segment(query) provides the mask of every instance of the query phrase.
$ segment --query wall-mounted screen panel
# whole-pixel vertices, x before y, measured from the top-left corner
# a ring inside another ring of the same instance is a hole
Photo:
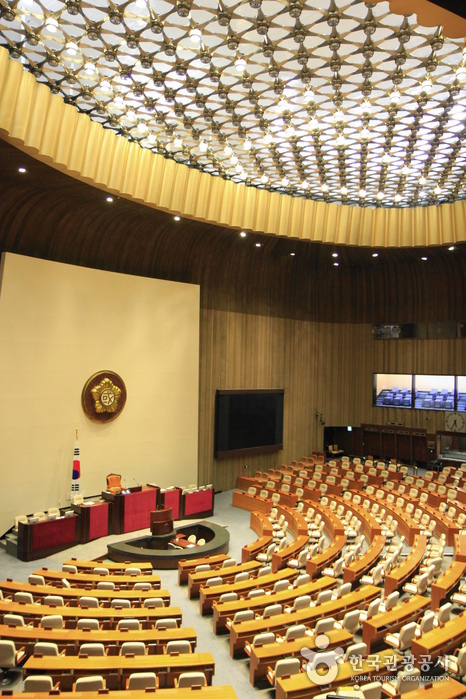
[[[373,406],[387,407],[412,408],[412,374],[374,374],[373,393]]]
[[[418,409],[431,410],[443,410],[450,411],[454,410],[455,404],[455,377],[446,375],[414,375],[414,394],[415,396],[414,407]]]
[[[466,376],[458,376],[457,379],[456,406],[456,410],[460,412],[466,412]]]
[[[277,451],[283,448],[283,425],[284,389],[258,389],[256,390],[218,390],[216,394],[215,439],[215,457],[220,458],[265,452]]]

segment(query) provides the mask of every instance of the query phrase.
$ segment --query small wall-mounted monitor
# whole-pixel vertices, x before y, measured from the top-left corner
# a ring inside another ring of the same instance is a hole
[[[387,407],[408,408],[412,407],[412,374],[374,374],[373,379],[373,405],[379,407]]]
[[[414,394],[415,396],[414,407],[418,409],[431,410],[438,410],[453,411],[455,404],[455,377],[446,375],[414,375]]]
[[[215,458],[221,458],[277,451],[283,449],[283,433],[284,389],[267,389],[245,390],[216,390],[215,436]]]
[[[456,410],[459,412],[466,412],[466,376],[457,376],[457,395],[456,393],[457,405]]]

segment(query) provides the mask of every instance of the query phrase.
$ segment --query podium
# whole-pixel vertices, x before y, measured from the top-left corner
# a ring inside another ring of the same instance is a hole
[[[110,509],[109,502],[103,501],[93,502],[89,504],[85,502],[80,504],[72,504],[71,506],[74,512],[79,515],[80,523],[80,534],[79,539],[80,543],[84,543],[109,535],[109,513]]]
[[[20,560],[27,561],[35,560],[52,555],[73,545],[78,542],[78,517],[73,514],[71,517],[62,517],[52,520],[46,520],[28,523],[19,522],[18,529],[18,541],[17,556]]]
[[[136,486],[120,493],[113,494],[106,491],[102,491],[102,499],[108,502],[110,507],[109,517],[110,533],[115,534],[120,534],[137,530],[149,528],[150,524],[150,513],[156,509],[158,488],[152,486],[147,485],[143,486]]]

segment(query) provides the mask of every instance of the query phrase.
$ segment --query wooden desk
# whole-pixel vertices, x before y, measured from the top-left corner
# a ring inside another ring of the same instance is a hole
[[[354,670],[350,662],[340,663],[337,677],[332,683],[324,685],[313,683],[308,677],[306,671],[286,678],[279,678],[276,682],[276,699],[307,699],[323,691],[329,691],[340,686],[354,684],[357,677],[363,676],[367,678],[367,682],[375,681],[379,677],[396,676],[396,667],[400,662],[402,658],[401,654],[392,649],[386,649],[364,659],[360,667]]]
[[[443,600],[456,589],[459,584],[461,579],[465,572],[466,568],[466,562],[458,561],[452,561],[451,565],[431,584],[431,610],[438,610]]]
[[[74,628],[79,618],[95,618],[103,622],[109,627],[116,627],[119,620],[123,618],[136,618],[147,623],[154,622],[160,618],[174,618],[181,626],[182,614],[180,607],[143,608],[115,609],[92,608],[86,609],[75,607],[53,607],[45,605],[25,604],[0,600],[0,616],[2,623],[5,614],[11,613],[22,615],[26,621],[32,621],[38,625],[42,616],[59,614],[64,618],[64,623],[67,628]]]
[[[118,534],[148,528],[150,527],[150,512],[156,510],[157,502],[157,494],[158,488],[156,487],[145,485],[127,489],[130,491],[116,494],[112,494],[106,491],[102,491],[102,498],[110,503],[110,509],[109,518],[111,533]]]
[[[221,567],[221,563],[231,557],[227,554],[218,554],[211,556],[207,556],[194,559],[185,559],[178,561],[178,584],[180,585],[188,582],[188,577],[189,573],[194,572],[196,567],[201,564],[210,564],[213,571]]]
[[[230,685],[225,686],[213,685],[209,686],[198,687],[196,693],[196,699],[239,699]],[[157,699],[192,699],[193,691],[190,687],[181,689],[164,688],[156,690]],[[38,693],[11,693],[9,696],[13,699],[45,699],[50,694]],[[87,692],[73,692],[73,699],[102,699],[102,694],[98,692],[85,691]],[[147,699],[149,693],[144,690],[131,690],[131,699]],[[125,689],[111,692],[110,699],[128,699],[128,693]]]
[[[77,505],[73,504],[70,506],[79,517],[80,526],[79,529],[79,537],[80,543],[86,543],[92,540],[107,536],[109,532],[109,503],[102,500],[98,500],[89,504],[85,502]]]
[[[280,550],[273,553],[272,556],[272,570],[274,573],[286,566],[288,561],[298,557],[299,554],[309,541],[309,537],[307,533],[300,535],[292,542]]]
[[[0,638],[12,640],[18,646],[24,646],[27,654],[32,656],[34,644],[40,641],[57,643],[60,651],[65,649],[67,654],[76,655],[81,644],[89,642],[102,643],[109,648],[109,654],[116,654],[124,641],[142,641],[150,648],[149,652],[162,653],[168,641],[173,640],[189,640],[193,652],[196,648],[197,636],[195,629],[190,627],[177,627],[173,629],[157,629],[151,628],[131,631],[114,629],[88,630],[76,629],[44,629],[40,627],[29,626],[19,627],[0,624]]]
[[[255,559],[258,554],[266,549],[272,542],[273,527],[267,516],[261,512],[251,512],[250,519],[250,528],[257,534],[259,538],[247,545],[243,546],[242,551],[242,563]]]
[[[385,575],[384,589],[386,595],[399,588],[415,574],[421,563],[426,550],[427,540],[426,535],[416,534],[411,550],[405,560],[399,565],[392,570],[389,574]]]
[[[428,683],[422,687],[403,694],[403,699],[458,699],[465,696],[465,685],[449,677],[448,680],[439,682],[439,681]]]
[[[370,543],[375,536],[379,535],[383,532],[381,526],[377,521],[370,513],[360,505],[358,505],[351,501],[348,502],[341,497],[334,497],[333,499],[339,504],[343,505],[345,507],[345,511],[350,510],[361,522],[361,532]]]
[[[214,571],[211,570],[203,572],[193,572],[188,574],[188,597],[191,599],[198,596],[201,588],[206,584],[208,579],[214,577],[220,577],[226,582],[234,581],[235,575],[241,572],[257,573],[263,565],[259,562],[254,560],[234,566],[230,566],[225,568],[220,568]]]
[[[275,573],[271,573],[260,577],[250,578],[244,581],[236,583],[224,583],[220,585],[209,587],[205,586],[200,589],[200,610],[201,614],[213,607],[214,602],[218,602],[221,595],[227,592],[235,592],[240,596],[247,596],[248,592],[254,589],[261,589],[268,590],[272,589],[277,581],[287,579],[291,582],[297,577],[298,573],[297,569],[285,568]]]
[[[214,601],[213,608],[213,628],[215,635],[226,628],[226,623],[228,618],[233,618],[236,612],[251,609],[257,614],[262,614],[263,610],[269,605],[278,603],[284,605],[292,606],[295,598],[304,595],[309,595],[313,600],[321,590],[330,589],[337,587],[338,581],[328,576],[323,576],[316,580],[311,582],[298,588],[292,588],[277,593],[260,595],[252,598],[240,599],[230,602],[219,603]]]
[[[183,672],[201,671],[205,673],[207,684],[211,685],[215,667],[214,660],[211,653],[187,653],[176,655],[161,654],[157,655],[126,656],[93,656],[85,657],[61,655],[55,656],[29,657],[23,666],[23,677],[38,674],[46,674],[52,676],[54,682],[60,682],[60,690],[69,691],[78,677],[94,675],[102,675],[105,679],[107,689],[124,689],[126,680],[132,672],[139,672],[150,671],[155,672],[161,687],[174,687],[174,680]]]
[[[274,668],[277,661],[285,657],[301,657],[301,653],[304,647],[315,651],[315,636],[309,633],[303,637],[292,641],[287,641],[277,642],[270,644],[246,647],[246,651],[250,658],[250,682],[253,686],[256,681],[264,679],[267,674],[268,666]],[[335,629],[325,634],[329,640],[328,650],[338,647],[344,648],[353,643],[353,635],[344,630]]]
[[[91,573],[95,567],[104,567],[108,569],[111,574],[125,574],[125,572],[128,567],[132,568],[136,567],[140,569],[142,575],[153,575],[153,567],[151,562],[139,561],[136,563],[128,561],[123,563],[121,562],[114,562],[103,559],[89,560],[77,559],[73,557],[64,561],[64,564],[76,566],[79,572]]]
[[[256,495],[252,495],[239,491],[233,491],[232,502],[234,507],[251,511],[258,511],[268,515],[273,504],[271,499],[263,499]],[[270,489],[264,488],[265,490],[270,491]]]
[[[372,567],[381,556],[385,543],[385,535],[381,534],[376,534],[370,545],[363,555],[348,566],[346,566],[343,572],[343,579],[344,583],[357,581],[363,575]]]
[[[378,500],[375,496],[371,496],[366,493],[364,497],[369,500],[372,504],[377,503],[380,508],[385,508],[387,516],[389,513],[398,523],[397,533],[404,536],[409,546],[413,546],[415,536],[420,533],[420,525],[403,510],[386,502],[386,500]],[[395,495],[395,490],[391,492]]]
[[[120,599],[126,599],[130,601],[133,607],[141,607],[146,599],[159,598],[163,600],[163,604],[168,607],[170,603],[170,594],[168,590],[151,590],[147,591],[130,589],[120,590],[93,589],[87,590],[80,588],[58,588],[48,585],[39,585],[21,582],[7,580],[0,582],[0,588],[3,592],[4,596],[11,596],[13,599],[15,592],[28,592],[32,594],[35,602],[42,602],[44,597],[48,595],[60,595],[64,600],[65,604],[72,606],[78,606],[78,601],[80,597],[84,596],[98,599],[99,602],[102,607],[110,606],[112,601]]]
[[[342,534],[336,534],[334,537],[329,547],[328,547],[321,553],[314,556],[307,561],[306,566],[306,572],[314,579],[323,569],[327,567],[340,556],[347,539],[346,535]]]
[[[420,638],[413,640],[411,653],[414,657],[416,666],[420,667],[425,656],[430,656],[430,662],[434,665],[436,660],[440,657],[452,653],[457,648],[461,647],[466,640],[466,614],[462,611],[459,615],[451,619],[441,627],[436,628],[422,635]]]
[[[74,514],[70,517],[60,517],[53,520],[45,520],[32,523],[33,522],[24,523],[19,521],[18,528],[17,556],[20,560],[27,561],[35,560],[49,556],[72,546],[79,542],[79,518]]]
[[[462,562],[466,562],[466,535],[461,534],[457,534],[454,538],[454,556],[455,560]]]
[[[268,631],[284,634],[288,626],[300,624],[304,624],[310,628],[314,627],[319,619],[327,617],[342,618],[348,611],[366,607],[374,599],[380,595],[381,589],[375,586],[366,585],[336,600],[332,600],[318,605],[289,613],[284,613],[265,619],[260,619],[232,624],[230,630],[230,653],[232,658],[237,651],[243,651],[246,643],[251,643],[256,634]],[[427,599],[427,607],[429,602]]]
[[[146,573],[139,575],[114,574],[104,575],[89,573],[72,573],[50,570],[46,568],[40,568],[34,572],[44,577],[47,585],[53,585],[63,587],[63,580],[66,579],[74,588],[91,589],[96,587],[98,582],[104,581],[113,582],[121,589],[127,588],[131,590],[136,582],[149,582],[154,590],[160,588],[160,576],[155,574],[150,576]],[[137,564],[132,564],[138,567]]]
[[[362,622],[362,640],[366,643],[369,653],[373,646],[382,642],[386,634],[397,632],[405,624],[412,621],[417,621],[430,606],[430,600],[426,597],[415,595],[396,606],[387,612],[381,612]]]

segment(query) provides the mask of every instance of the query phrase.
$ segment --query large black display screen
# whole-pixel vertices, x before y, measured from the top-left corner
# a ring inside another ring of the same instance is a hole
[[[283,423],[284,389],[258,389],[256,390],[218,390],[216,394],[215,445],[215,457],[220,458],[264,452],[277,451],[283,448]]]

